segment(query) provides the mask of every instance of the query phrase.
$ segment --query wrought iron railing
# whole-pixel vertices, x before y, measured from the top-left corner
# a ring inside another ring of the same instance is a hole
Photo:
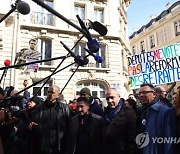
[[[32,12],[31,17],[31,23],[38,24],[47,25],[54,26],[55,24],[55,16],[51,14],[38,12]]]

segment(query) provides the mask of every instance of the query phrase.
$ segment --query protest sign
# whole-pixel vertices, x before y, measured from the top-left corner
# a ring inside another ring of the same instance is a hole
[[[144,52],[137,55],[134,55],[127,57],[128,66],[129,84],[130,88],[133,89],[139,88],[142,83],[150,83],[154,85],[164,84],[169,83],[176,81],[180,81],[180,43],[176,43],[162,48],[151,51]]]

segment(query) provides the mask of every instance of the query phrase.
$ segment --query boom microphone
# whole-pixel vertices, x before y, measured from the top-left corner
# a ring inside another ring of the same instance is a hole
[[[92,28],[102,36],[105,36],[107,33],[107,28],[103,25],[97,21],[93,22],[89,20]]]
[[[18,11],[19,12],[24,15],[28,14],[30,11],[30,7],[27,3],[23,1],[19,1],[16,6],[16,8]]]
[[[95,61],[99,62],[97,63],[102,63],[103,61],[102,57],[100,57],[97,53],[96,55],[88,50],[89,49],[84,48],[89,54],[90,55],[94,57]]]
[[[11,10],[9,10],[9,12],[3,16],[0,20],[0,23],[4,20],[13,12],[17,9],[18,11],[19,12],[24,15],[28,14],[30,11],[30,7],[27,3],[20,0],[16,0],[15,4],[11,5]]]
[[[84,34],[85,36],[88,40],[87,45],[90,51],[94,53],[98,52],[99,50],[99,44],[96,39],[92,39],[91,36],[91,35],[88,29],[85,25],[83,21],[80,19],[79,15],[76,15],[77,18],[82,29],[86,31],[86,34]]]
[[[107,33],[107,28],[103,25],[100,23],[96,21],[92,24],[92,28],[102,36],[105,36]]]
[[[83,66],[88,64],[89,60],[85,57],[79,56],[80,55],[75,55],[69,47],[65,45],[61,40],[60,42],[63,46],[70,54],[74,59],[74,60],[79,66]]]

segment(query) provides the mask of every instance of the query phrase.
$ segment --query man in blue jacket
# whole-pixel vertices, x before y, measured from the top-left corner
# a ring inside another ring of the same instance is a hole
[[[141,150],[141,153],[146,154],[173,154],[175,153],[174,148],[175,140],[175,114],[172,108],[170,108],[158,102],[158,99],[156,99],[156,94],[154,86],[148,83],[145,83],[140,86],[139,93],[140,102],[142,103],[142,107],[140,111],[139,122],[140,133],[136,138],[136,142],[138,146]]]

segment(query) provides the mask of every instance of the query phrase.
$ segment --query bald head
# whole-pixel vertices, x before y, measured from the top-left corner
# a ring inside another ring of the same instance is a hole
[[[52,87],[51,85],[48,89],[48,93],[47,98],[48,101],[53,103],[54,102],[56,101],[57,98],[58,100],[60,89],[58,86],[54,85]]]
[[[157,96],[160,100],[166,97],[167,94],[165,88],[161,86],[157,86],[156,88],[155,86],[155,91],[157,95]]]

